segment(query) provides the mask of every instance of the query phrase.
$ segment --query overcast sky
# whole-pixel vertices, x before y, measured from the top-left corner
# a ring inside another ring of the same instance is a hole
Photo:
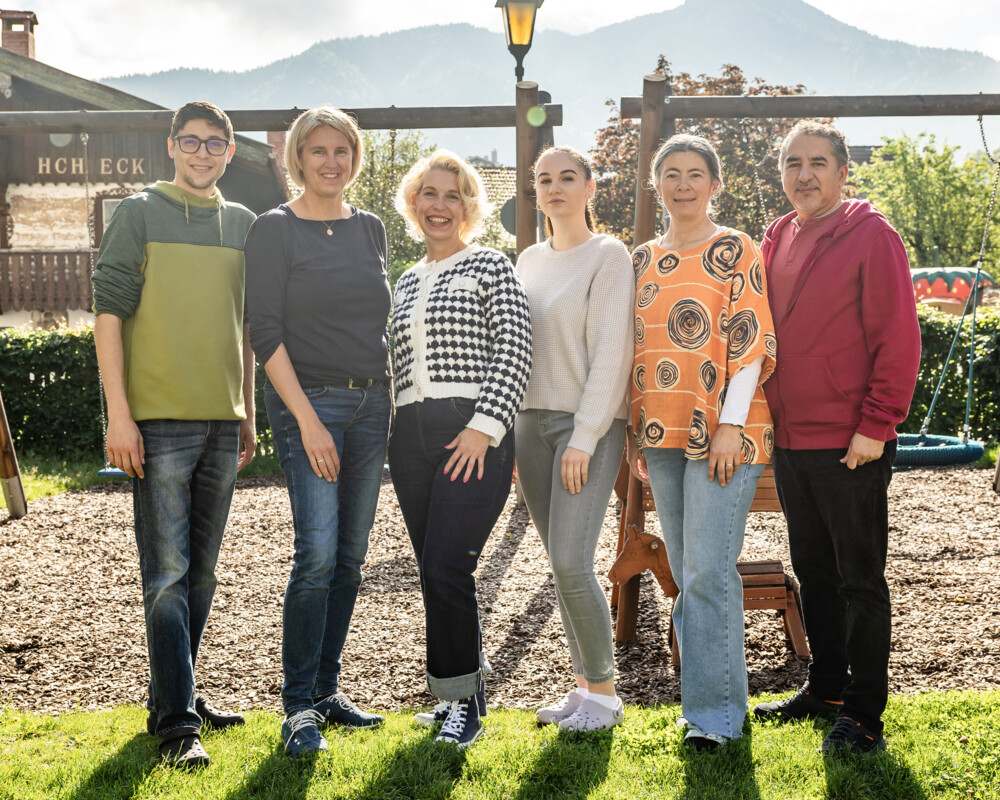
[[[59,68],[90,79],[186,67],[244,71],[300,52],[319,41],[359,35],[371,35],[424,25],[466,22],[500,32],[503,24],[494,0],[292,0],[281,7],[273,0],[85,0],[23,0],[20,7],[33,10],[40,20],[36,35],[36,58]],[[1000,32],[996,25],[997,0],[810,0],[810,4],[838,19],[883,37],[920,45],[976,50],[1000,60]],[[538,27],[580,33],[622,20],[679,6],[679,0],[546,0],[538,15]],[[19,7],[8,0],[6,8]]]

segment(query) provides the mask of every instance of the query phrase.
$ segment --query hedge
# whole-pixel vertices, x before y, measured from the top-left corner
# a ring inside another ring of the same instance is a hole
[[[100,458],[102,445],[97,369],[92,328],[48,332],[9,328],[0,330],[0,388],[18,452],[63,457],[70,454],[91,453]],[[979,310],[972,410],[970,421],[972,436],[991,444],[1000,438],[1000,306]],[[920,306],[918,311],[923,345],[921,368],[910,414],[899,430],[906,432],[918,432],[928,408],[959,318]],[[935,434],[960,435],[964,415],[970,326],[967,319],[929,428]],[[257,429],[261,444],[267,446],[272,442],[261,393],[263,370],[257,365]]]

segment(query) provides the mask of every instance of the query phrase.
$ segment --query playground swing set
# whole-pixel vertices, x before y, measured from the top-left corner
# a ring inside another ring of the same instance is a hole
[[[640,119],[637,175],[647,175],[657,145],[675,132],[677,119],[721,118],[774,118],[977,115],[985,146],[982,116],[1000,114],[1000,95],[824,96],[669,96],[665,75],[646,75],[642,97],[622,97],[619,111],[622,119]],[[490,127],[516,128],[516,236],[518,253],[538,240],[538,221],[529,170],[538,151],[553,141],[552,126],[562,125],[562,105],[552,105],[534,82],[518,82],[515,106],[349,109],[364,130]],[[986,147],[988,159],[997,167],[974,283],[920,434],[901,434],[896,464],[904,466],[968,463],[982,457],[983,445],[969,439],[976,319],[983,260],[1000,177],[1000,166]],[[656,509],[650,491],[630,474],[624,460],[614,489],[622,503],[617,560],[608,575],[613,582],[612,605],[617,607],[616,642],[635,638],[640,575],[649,568],[667,597],[678,595],[661,538],[644,532],[645,512]],[[0,112],[0,135],[13,132],[78,133],[84,145],[85,185],[90,241],[94,241],[93,216],[89,211],[89,166],[86,152],[88,132],[131,130],[163,131],[169,127],[171,111],[83,111],[75,112]],[[743,562],[737,565],[744,582],[744,608],[778,610],[796,656],[808,656],[796,584],[778,560]],[[971,324],[966,411],[963,437],[930,435],[927,429],[970,305]],[[10,517],[16,518],[28,513],[16,457],[0,396],[0,478]],[[229,111],[236,131],[285,130],[299,113],[299,109],[272,111]],[[636,189],[634,246],[653,238],[657,201],[652,189],[639,180]],[[759,482],[751,511],[780,511],[770,467]],[[115,478],[128,477],[107,462],[99,474]],[[764,213],[758,166],[754,163],[758,200]],[[106,436],[103,385],[100,405],[102,436]],[[1000,463],[993,486],[1000,493]],[[677,647],[672,647],[672,660],[677,663]],[[545,112],[528,115],[536,107]]]

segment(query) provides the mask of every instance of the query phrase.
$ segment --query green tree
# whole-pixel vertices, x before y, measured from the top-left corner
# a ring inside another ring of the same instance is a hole
[[[867,197],[887,218],[900,234],[908,250],[912,267],[929,267],[934,265],[934,247],[939,248],[941,266],[975,266],[980,249],[995,169],[982,152],[961,162],[956,157],[958,148],[946,145],[938,147],[934,136],[925,133],[917,137],[883,138],[883,144],[873,155],[870,163],[855,166],[851,178],[858,195]],[[993,263],[1000,250],[1000,225],[994,224],[991,228],[984,264]]]
[[[797,120],[768,118],[764,119],[677,119],[676,131],[704,136],[715,145],[722,162],[724,188],[714,200],[715,216],[718,222],[746,231],[759,240],[770,220],[790,209],[782,191],[777,156],[780,141]],[[639,124],[631,120],[621,120],[615,101],[607,101],[611,111],[608,124],[597,132],[595,146],[591,152],[598,179],[598,190],[595,200],[595,214],[602,230],[630,243],[633,237],[634,209]],[[669,94],[680,96],[703,95],[758,95],[779,96],[805,93],[804,85],[787,86],[767,83],[761,78],[747,79],[737,65],[724,65],[720,76],[673,73],[667,60],[660,54],[655,72],[668,76]]]
[[[393,131],[363,131],[366,152],[364,167],[345,194],[347,201],[375,214],[383,220],[387,232],[390,281],[392,286],[403,271],[425,255],[422,243],[414,240],[407,234],[405,222],[396,210],[394,204],[395,193],[403,177],[414,163],[434,150],[434,145],[428,144],[418,131]]]

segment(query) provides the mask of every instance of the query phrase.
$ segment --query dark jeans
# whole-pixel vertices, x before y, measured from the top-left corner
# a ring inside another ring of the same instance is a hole
[[[474,472],[466,484],[460,476],[454,481],[442,472],[453,451],[444,448],[464,429],[474,414],[475,400],[455,399],[428,400],[399,407],[389,449],[389,462],[396,494],[417,560],[425,609],[428,689],[442,700],[459,700],[475,694],[487,660],[482,656],[480,623],[474,573],[483,548],[503,508],[511,488],[514,454],[514,435],[510,431],[497,447],[488,447],[483,478],[479,480]]]
[[[825,700],[844,700],[843,711],[878,732],[882,729],[881,716],[887,704],[891,622],[890,596],[885,576],[888,540],[888,505],[887,494],[896,448],[895,440],[886,443],[882,458],[851,470],[839,462],[847,450],[788,450],[775,447],[773,459],[776,488],[788,524],[791,561],[801,589],[804,623],[812,654],[808,682],[811,692]]]
[[[388,434],[391,405],[388,383],[378,383],[367,389],[312,387],[304,390],[318,416],[333,438],[342,464],[337,482],[329,483],[315,474],[303,447],[298,423],[269,382],[265,384],[264,397],[270,424],[288,488],[294,527],[294,555],[283,608],[282,658],[284,677],[282,700],[286,715],[312,707],[314,698],[338,692],[341,657],[362,578],[362,572],[378,502]]]
[[[236,480],[239,436],[239,421],[146,420],[137,423],[145,448],[144,479],[133,478],[135,529],[142,583],[150,673],[148,709],[157,715],[157,736],[198,731],[202,721],[194,709],[195,663],[217,583],[215,569]]]

